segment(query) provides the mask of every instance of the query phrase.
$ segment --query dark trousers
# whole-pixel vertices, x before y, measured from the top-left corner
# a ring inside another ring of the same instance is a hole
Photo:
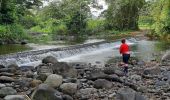
[[[126,66],[128,63],[130,56],[130,54],[124,54],[122,55],[123,57],[123,61],[125,64],[124,69],[124,73],[127,74],[128,72],[128,66]]]

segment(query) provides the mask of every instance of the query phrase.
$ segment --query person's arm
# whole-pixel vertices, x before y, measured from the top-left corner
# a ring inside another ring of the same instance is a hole
[[[122,44],[119,49],[120,54],[122,54]]]

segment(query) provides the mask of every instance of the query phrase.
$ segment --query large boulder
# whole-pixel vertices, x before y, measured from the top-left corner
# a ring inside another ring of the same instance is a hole
[[[0,97],[4,97],[8,95],[14,95],[18,92],[16,90],[11,87],[4,87],[0,89]]]
[[[52,87],[56,88],[60,86],[62,84],[63,80],[62,76],[54,74],[50,74],[52,75],[49,75],[44,83],[45,83]]]
[[[170,51],[167,51],[162,57],[162,61],[169,60],[170,60]]]
[[[161,69],[160,68],[156,66],[157,67],[153,67],[144,69],[143,74],[146,75],[156,75],[161,73]]]
[[[113,85],[112,82],[108,81],[104,79],[99,79],[95,81],[94,84],[94,88],[99,89],[105,88],[108,89],[112,88]]]
[[[60,88],[62,91],[62,92],[67,94],[72,95],[76,93],[78,88],[78,85],[74,83],[65,83],[61,85]]]
[[[69,77],[73,78],[77,77],[77,70],[71,66],[70,66],[65,62],[58,62],[56,63],[52,66],[51,66],[53,70],[54,74],[58,74],[63,76],[64,77]]]
[[[55,57],[51,56],[49,56],[45,57],[42,61],[42,63],[49,64],[47,63],[52,63],[53,64],[58,62],[58,61]]]
[[[31,96],[31,100],[63,100],[61,95],[58,91],[46,84],[40,84],[35,90],[32,94]]]
[[[132,89],[130,88],[122,88],[118,90],[116,97],[117,99],[115,100],[146,100],[146,98]]]

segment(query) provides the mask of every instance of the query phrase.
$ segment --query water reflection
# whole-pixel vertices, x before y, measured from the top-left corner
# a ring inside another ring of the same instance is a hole
[[[151,60],[158,59],[160,58],[159,54],[162,52],[167,50],[170,49],[169,45],[170,47],[169,43],[163,42],[150,41],[142,40],[143,41],[139,41],[138,44],[132,46],[131,48],[133,52],[132,54],[137,57],[138,57],[138,59],[145,61],[149,61]],[[156,58],[157,57],[159,58]]]
[[[21,52],[26,50],[30,50],[31,48],[26,45],[21,45],[17,44],[13,45],[15,44],[10,44],[8,45],[0,45],[0,55],[12,53]]]

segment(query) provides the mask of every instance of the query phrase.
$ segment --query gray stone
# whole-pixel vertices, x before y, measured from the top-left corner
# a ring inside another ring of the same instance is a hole
[[[135,96],[136,92],[133,90],[129,88],[122,88],[118,90],[117,97],[118,100],[135,100]]]
[[[124,76],[124,75],[123,71],[119,70],[115,70],[115,74],[119,76]]]
[[[5,100],[27,100],[24,95],[6,95],[8,96],[4,97]]]
[[[115,73],[115,69],[112,67],[105,67],[103,71],[105,74],[110,74],[108,75],[113,74]]]
[[[5,84],[1,84],[0,82],[0,88],[6,87],[6,85]]]
[[[0,76],[0,82],[3,83],[14,82],[16,80],[14,78],[6,76]]]
[[[101,71],[93,71],[95,72],[91,71],[93,72],[88,73],[86,78],[90,80],[104,79],[106,79],[110,78],[110,76]]]
[[[62,76],[54,74],[50,74],[52,75],[49,75],[44,83],[45,83],[52,87],[56,88],[60,86],[62,84],[63,80]]]
[[[14,95],[18,92],[16,90],[11,87],[4,87],[0,89],[0,97],[4,97],[8,95]]]
[[[8,68],[19,69],[19,66],[16,64],[12,64],[8,66],[6,67]]]
[[[119,88],[117,95],[116,95],[118,100],[146,100],[146,98],[132,89],[130,88],[121,88],[120,90]]]
[[[169,60],[170,60],[170,51],[167,51],[162,57],[162,61]]]
[[[136,75],[132,75],[131,74],[130,79],[135,81],[139,81],[143,78],[139,75],[134,74]]]
[[[113,85],[112,82],[108,81],[104,79],[99,79],[95,81],[94,84],[94,88],[100,89],[103,88],[109,89],[112,88]]]
[[[44,75],[49,76],[47,75],[53,74],[53,72],[52,68],[48,67],[50,66],[44,65],[40,65],[36,67],[37,69],[37,74],[40,75]]]
[[[69,95],[63,95],[62,98],[63,96],[63,100],[75,100]]]
[[[58,91],[46,84],[42,84],[38,86],[32,94],[31,96],[31,100],[63,100],[61,95]]]
[[[78,85],[74,83],[65,83],[61,85],[60,88],[62,91],[62,92],[67,94],[72,95],[76,93],[78,88]]]
[[[20,66],[19,68],[22,72],[31,71],[35,71],[35,70],[34,66]]]
[[[62,77],[67,77],[76,78],[77,76],[77,70],[71,66],[70,66],[65,62],[58,62],[56,63],[52,66],[51,67],[53,70],[54,74],[58,74],[64,76]]]
[[[48,56],[42,60],[42,63],[49,64],[47,63],[52,63],[53,64],[58,62],[58,61],[55,57],[51,56]]]
[[[135,100],[147,100],[145,97],[138,93],[136,93],[135,96]]]
[[[150,67],[152,68],[148,68],[144,69],[144,70],[143,74],[146,75],[156,75],[161,73],[161,69],[158,67]]]

